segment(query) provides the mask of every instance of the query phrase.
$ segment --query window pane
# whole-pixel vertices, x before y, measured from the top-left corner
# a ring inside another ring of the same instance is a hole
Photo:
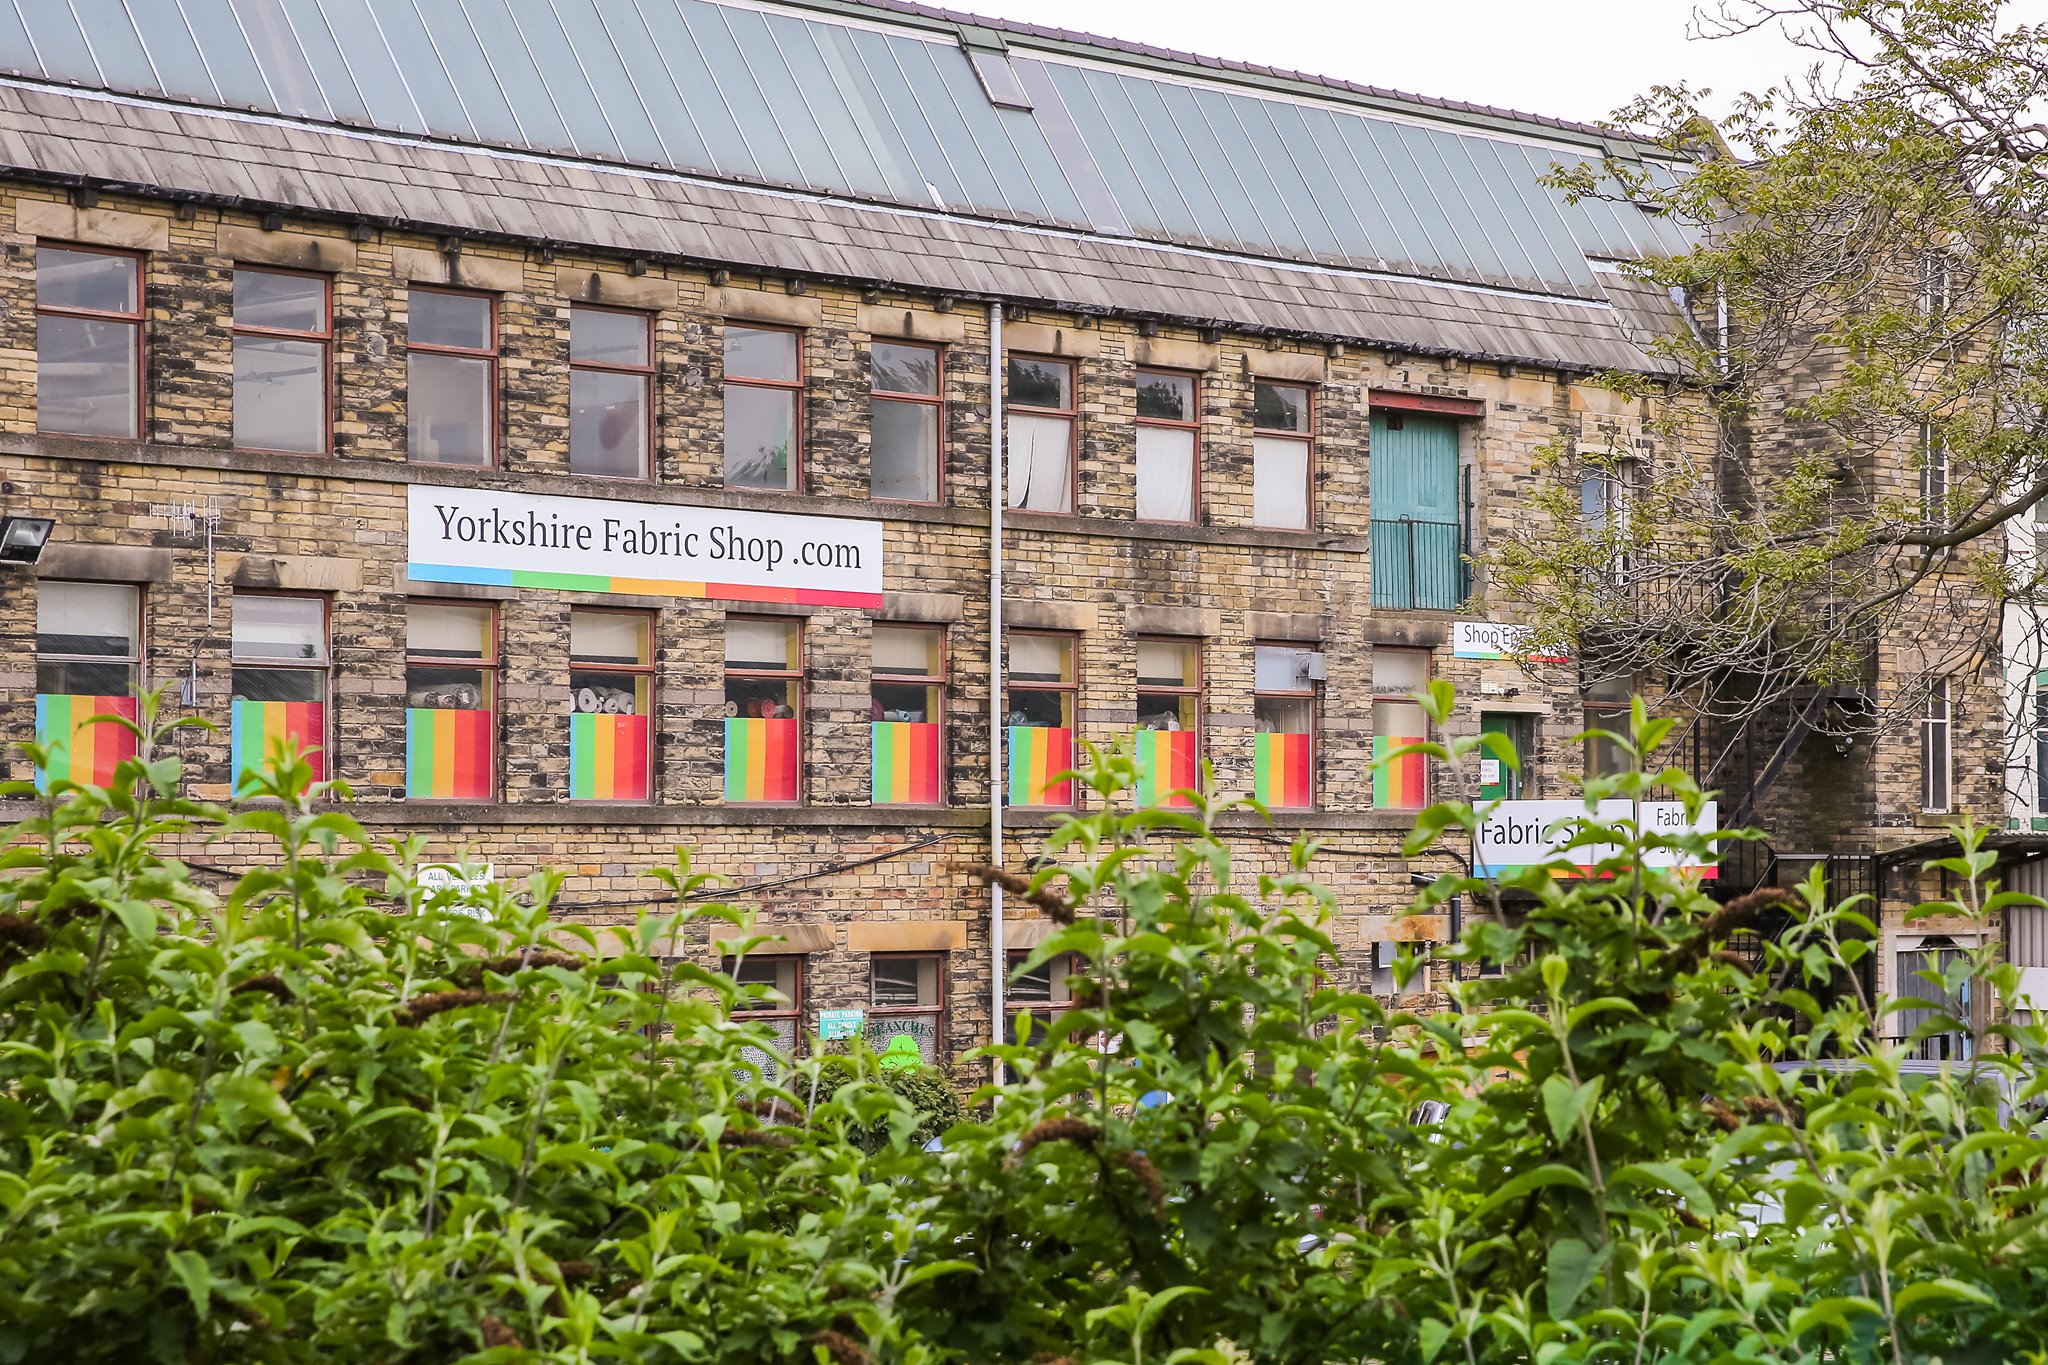
[[[138,262],[132,257],[88,253],[41,246],[36,250],[36,277],[38,307],[133,313],[138,311]]]
[[[1409,650],[1375,650],[1372,656],[1374,692],[1382,695],[1420,692],[1426,687],[1428,675],[1428,656],[1425,652]]]
[[[882,1008],[932,1007],[938,1005],[938,959],[924,958],[871,958],[871,1005]]]
[[[1061,409],[1073,408],[1073,367],[1065,363],[1013,357],[1007,363],[1008,388],[1007,403],[1014,405]]]
[[[877,399],[872,404],[871,433],[871,496],[876,498],[931,502],[938,498],[939,408],[935,405],[894,402]]]
[[[643,314],[571,307],[571,361],[626,366],[646,366],[649,362],[649,319]]]
[[[1311,651],[1305,647],[1281,646],[1256,646],[1254,651],[1255,691],[1263,692],[1309,691],[1314,685],[1308,674],[1308,657]]]
[[[940,670],[942,632],[938,630],[877,625],[873,630],[871,672],[937,677]]]
[[[407,653],[412,656],[485,660],[491,657],[492,620],[490,608],[437,603],[413,603],[408,606],[407,631]]]
[[[1192,687],[1196,686],[1198,646],[1191,643],[1147,640],[1140,640],[1137,646],[1137,686],[1141,689],[1149,687]]]
[[[1073,659],[1073,640],[1064,637],[1021,634],[1014,634],[1009,637],[1010,666],[1009,675],[1014,681],[1074,682]]]
[[[327,671],[317,668],[255,668],[237,667],[232,670],[233,696],[239,700],[320,703],[326,701]],[[309,744],[322,742],[314,738]]]
[[[1141,419],[1154,419],[1176,421],[1192,421],[1196,415],[1194,392],[1195,382],[1193,376],[1140,371],[1137,380],[1137,416]]]
[[[1310,390],[1302,387],[1256,383],[1255,387],[1254,428],[1307,434],[1310,429]]]
[[[138,435],[139,405],[138,327],[133,324],[45,314],[37,318],[37,424],[40,431],[75,435],[131,438]]]
[[[310,332],[327,331],[326,281],[322,278],[237,269],[233,278],[233,321],[239,326]]]
[[[491,361],[416,351],[408,355],[408,454],[415,461],[482,467],[491,463]]]
[[[738,1008],[746,1010],[785,1010],[793,1007],[797,990],[798,960],[789,956],[751,956],[738,960],[726,958],[723,965],[726,974],[739,985],[759,986],[775,992],[783,998],[779,1000],[742,1001]]]
[[[321,662],[327,657],[325,604],[321,599],[238,595],[233,603],[232,652],[236,659],[270,659]]]
[[[573,662],[619,665],[646,665],[651,661],[650,617],[618,613],[572,611],[570,618],[570,653]]]
[[[872,385],[875,390],[933,396],[939,394],[940,354],[936,348],[875,342],[871,351]]]
[[[728,487],[786,490],[793,488],[793,454],[796,394],[792,391],[733,385],[725,386],[725,429],[724,444],[725,482]]]
[[[798,666],[799,627],[797,623],[747,618],[728,618],[725,624],[725,661],[728,669],[751,670],[794,671]]]
[[[1306,528],[1308,524],[1308,443],[1288,439],[1254,438],[1254,484],[1253,521],[1257,526],[1280,528]]]
[[[411,344],[449,347],[486,351],[492,347],[490,301],[482,297],[425,290],[411,290],[408,299],[408,339]]]
[[[1373,705],[1373,733],[1376,739],[1385,739],[1390,743],[1422,740],[1427,734],[1425,713],[1420,705],[1410,702],[1376,701]]]
[[[571,432],[570,437],[570,463],[573,473],[612,477],[637,478],[646,477],[648,432],[646,375],[577,370],[570,377]]]
[[[326,449],[325,352],[323,343],[239,336],[233,342],[234,395],[233,400],[234,443],[241,448],[318,454]]]
[[[1195,435],[1194,431],[1145,427],[1136,428],[1136,515],[1139,520],[1190,522],[1194,517],[1194,469]]]
[[[1071,419],[1013,414],[1007,416],[1008,442],[1007,505],[1033,511],[1064,512],[1071,510]]]
[[[795,333],[752,329],[727,325],[724,338],[724,363],[726,377],[789,382],[797,381],[798,339]]]
[[[139,590],[129,585],[51,581],[41,581],[37,587],[37,653],[132,658],[139,653],[137,637]]]
[[[1307,734],[1313,731],[1313,701],[1307,697],[1293,698],[1260,697],[1255,699],[1255,729],[1261,733]]]

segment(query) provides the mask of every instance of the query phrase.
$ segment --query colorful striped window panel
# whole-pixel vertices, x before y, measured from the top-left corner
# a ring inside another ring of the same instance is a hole
[[[92,722],[94,716],[117,716],[132,722],[139,718],[137,699],[131,696],[40,694],[36,695],[36,739],[39,744],[63,746],[52,757],[49,767],[38,772],[39,787],[57,781],[104,786],[113,781],[116,766],[137,753],[135,733],[113,722]]]
[[[878,805],[935,805],[943,802],[944,731],[942,722],[944,630],[940,628],[876,623],[871,642],[871,803]]]
[[[727,717],[726,722],[725,800],[734,803],[794,803],[799,800],[801,743],[799,720],[792,718]]]
[[[1141,806],[1190,806],[1201,784],[1199,753],[1199,645],[1191,640],[1139,639],[1136,649],[1136,696],[1139,727],[1134,754],[1138,770],[1137,800]]]
[[[252,785],[251,770],[262,770],[281,743],[301,750],[316,782],[327,776],[324,701],[289,702],[252,700],[237,696],[233,701],[231,721],[231,765],[238,795]]]
[[[1373,772],[1373,806],[1380,809],[1419,809],[1427,804],[1426,787],[1426,759],[1421,753],[1409,753],[1385,763],[1378,762],[1406,745],[1423,743],[1421,735],[1374,735],[1372,750],[1376,762]]]
[[[1074,731],[1070,728],[1013,726],[1008,729],[1008,777],[1009,805],[1016,806],[1066,807],[1074,802],[1074,781],[1061,775],[1074,767]]]
[[[580,801],[646,802],[652,795],[652,767],[653,615],[643,612],[575,610],[570,613],[571,663],[569,695],[570,799]]]
[[[1263,732],[1255,735],[1254,795],[1258,801],[1270,809],[1307,809],[1313,806],[1313,736],[1308,733]]]
[[[495,796],[495,692],[497,643],[495,611],[489,607],[417,601],[408,605],[407,680],[407,795],[409,799],[483,801]]]

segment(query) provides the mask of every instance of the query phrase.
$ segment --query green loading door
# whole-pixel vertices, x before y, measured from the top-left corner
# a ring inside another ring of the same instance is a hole
[[[1520,800],[1533,749],[1533,718],[1525,714],[1481,713],[1481,733],[1504,735],[1512,747],[1521,771],[1517,771],[1498,759],[1490,748],[1481,749],[1476,756],[1481,764],[1480,800]]]
[[[1453,419],[1380,409],[1372,413],[1368,453],[1372,526],[1371,553],[1372,605],[1395,609],[1453,610],[1462,601],[1462,539],[1458,501],[1458,427]]]

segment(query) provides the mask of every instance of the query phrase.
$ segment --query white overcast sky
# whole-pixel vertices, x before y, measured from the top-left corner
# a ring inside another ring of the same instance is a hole
[[[1653,84],[1684,82],[1714,89],[1708,112],[1721,113],[1727,98],[1744,89],[1762,89],[1809,67],[1814,57],[1773,31],[1711,41],[1690,39],[1695,0],[934,0],[952,8],[1408,91],[1585,121],[1598,121]],[[2048,19],[2048,0],[2007,0],[2006,15],[2031,22]]]

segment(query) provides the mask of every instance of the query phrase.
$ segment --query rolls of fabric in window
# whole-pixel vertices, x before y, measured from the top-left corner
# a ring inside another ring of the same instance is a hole
[[[596,689],[587,686],[576,689],[575,695],[575,710],[585,713],[594,713],[600,710],[600,702]]]

